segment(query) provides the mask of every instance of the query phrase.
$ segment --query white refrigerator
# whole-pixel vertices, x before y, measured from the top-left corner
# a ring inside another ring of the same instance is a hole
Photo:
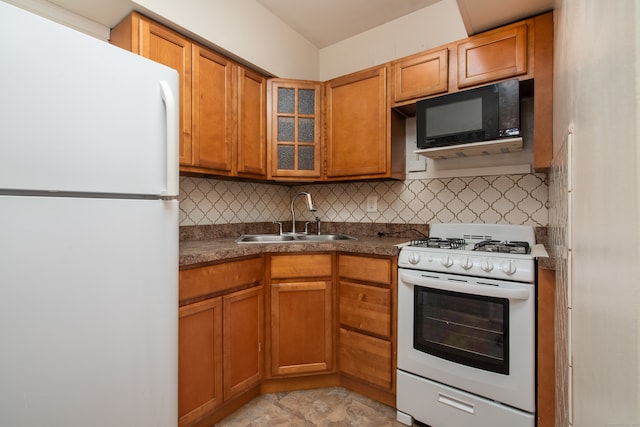
[[[0,256],[0,426],[15,427],[53,426],[66,427],[160,427],[177,425],[178,235],[178,75],[175,71],[0,1]]]

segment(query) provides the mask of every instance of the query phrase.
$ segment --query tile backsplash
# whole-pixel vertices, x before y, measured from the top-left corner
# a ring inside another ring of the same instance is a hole
[[[319,216],[323,221],[351,222],[424,224],[438,222],[500,223],[523,224],[538,226],[548,226],[548,186],[546,174],[511,175],[395,181],[313,184],[293,186],[259,183],[228,181],[204,178],[180,177],[180,226],[258,222],[290,220],[290,200],[299,191],[310,191],[318,210],[315,214],[303,210],[302,203],[296,205],[297,219],[304,220]],[[377,196],[377,212],[370,213],[366,211],[368,196]]]

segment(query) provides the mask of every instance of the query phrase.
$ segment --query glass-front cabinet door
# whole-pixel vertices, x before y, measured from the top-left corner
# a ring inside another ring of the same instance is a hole
[[[317,180],[321,178],[321,91],[322,85],[318,82],[277,79],[271,79],[269,83],[269,125],[270,178],[288,180]]]

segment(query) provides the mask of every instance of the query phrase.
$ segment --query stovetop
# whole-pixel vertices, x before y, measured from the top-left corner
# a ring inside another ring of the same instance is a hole
[[[473,243],[468,243],[464,238],[438,238],[434,237],[410,241],[409,246],[416,247],[440,249],[459,250],[464,250],[482,252],[504,253],[527,254],[531,253],[531,247],[529,243],[525,241],[504,241],[488,239]]]
[[[495,278],[525,282],[533,282],[535,261],[530,251],[535,244],[535,233],[532,226],[501,224],[432,224],[428,238],[408,242],[401,250],[398,262],[399,267],[472,276]]]

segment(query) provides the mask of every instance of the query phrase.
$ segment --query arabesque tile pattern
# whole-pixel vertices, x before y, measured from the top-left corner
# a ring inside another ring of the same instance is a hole
[[[509,175],[421,180],[314,184],[294,186],[228,181],[204,178],[180,177],[180,225],[232,224],[237,223],[290,220],[290,200],[299,191],[310,191],[319,210],[314,214],[302,212],[300,220],[319,216],[323,221],[340,222],[423,224],[439,222],[502,223],[546,226],[548,221],[548,186],[546,174]],[[377,212],[366,212],[367,196],[377,196]],[[296,212],[304,211],[299,205]]]

